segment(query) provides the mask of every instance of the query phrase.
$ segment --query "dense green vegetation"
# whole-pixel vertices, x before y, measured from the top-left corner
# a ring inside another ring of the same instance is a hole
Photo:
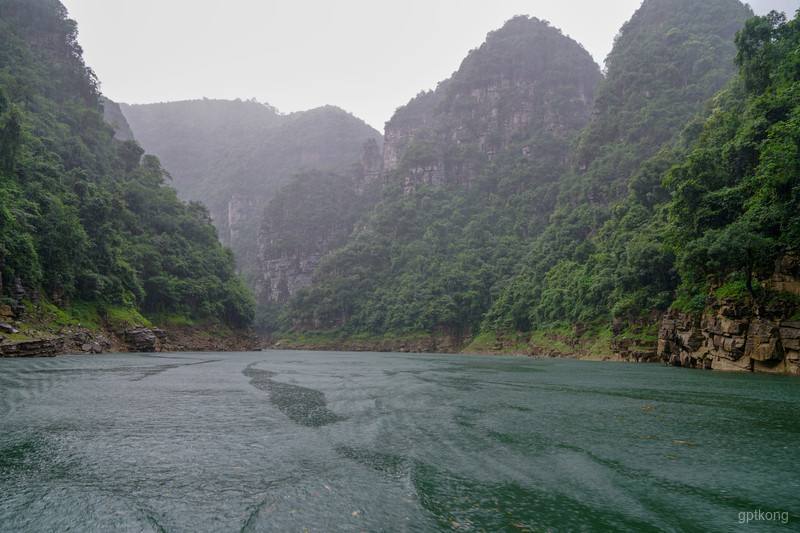
[[[20,281],[27,298],[43,297],[63,308],[84,305],[137,309],[147,314],[167,313],[224,321],[232,325],[248,325],[253,315],[253,300],[235,274],[232,254],[220,245],[206,209],[198,204],[185,204],[178,200],[175,191],[164,184],[167,175],[156,158],[148,155],[134,142],[113,140],[114,131],[104,122],[98,83],[92,71],[84,65],[75,23],[67,18],[66,9],[56,0],[1,0],[0,5],[0,268],[2,272],[2,297],[10,303]]]
[[[662,172],[674,162],[673,152],[682,141],[679,134],[704,105],[735,74],[735,35],[752,12],[735,0],[717,0],[701,3],[684,0],[650,0],[623,26],[607,62],[607,76],[598,93],[593,120],[583,132],[573,158],[573,169],[561,180],[558,205],[544,233],[531,244],[522,271],[509,282],[487,316],[487,329],[528,331],[557,323],[647,319],[652,312],[668,308],[677,281],[672,250],[662,241],[665,234],[663,204],[669,197],[660,185]]]
[[[327,258],[317,272],[315,285],[292,300],[281,326],[298,329],[336,329],[354,334],[446,331],[457,336],[557,330],[586,323],[603,338],[614,321],[619,335],[652,335],[653,321],[677,299],[704,302],[709,288],[741,274],[744,280],[767,274],[775,259],[798,242],[789,215],[797,209],[796,185],[786,184],[796,174],[796,147],[787,106],[796,96],[788,87],[778,92],[774,71],[791,79],[792,42],[780,45],[792,31],[775,19],[755,19],[736,37],[753,13],[736,0],[646,0],[617,38],[595,100],[592,118],[580,133],[556,138],[542,134],[542,128],[514,138],[463,187],[450,184],[404,191],[390,173],[384,197],[347,245]],[[408,129],[446,107],[447,99],[437,93],[456,84],[450,79],[435,92],[421,94],[391,122]],[[760,181],[770,171],[782,176],[785,183],[768,187]],[[484,62],[480,75],[491,77],[497,62]],[[409,144],[408,153],[425,155],[424,143]],[[637,334],[625,324],[642,324]],[[737,58],[742,74],[737,81]]]
[[[756,281],[769,277],[778,258],[800,251],[800,53],[800,15],[787,22],[785,16],[776,13],[750,20],[737,38],[738,51],[737,60],[742,75],[715,99],[713,109],[687,156],[667,173],[665,184],[674,195],[669,207],[683,302],[698,304],[711,287],[719,287],[732,295],[736,286],[744,287],[747,295],[759,299],[763,296]]]
[[[364,225],[345,247],[325,259],[317,273],[318,284],[291,301],[290,312],[293,320],[308,324],[323,324],[328,327],[345,324],[359,332],[395,332],[426,331],[438,328],[460,335],[479,325],[483,313],[491,301],[493,288],[498,281],[512,274],[521,258],[521,242],[546,220],[546,213],[556,197],[553,182],[546,180],[536,183],[533,171],[541,162],[525,161],[499,161],[490,168],[495,169],[504,164],[512,166],[500,184],[487,176],[480,178],[478,187],[456,194],[450,188],[424,188],[410,195],[392,194],[373,211]],[[491,191],[504,188],[521,191],[508,197]]]
[[[618,35],[604,77],[583,47],[538,18],[515,17],[469,54],[453,77],[401,108],[387,125],[388,165],[381,180],[375,178],[377,164],[352,166],[375,131],[348,114],[330,107],[286,116],[256,102],[202,101],[123,107],[137,135],[168,158],[185,196],[206,200],[253,284],[281,294],[266,297],[259,322],[269,332],[294,330],[298,338],[397,338],[440,333],[491,347],[502,336],[516,345],[528,338],[569,348],[574,331],[588,332],[587,351],[600,355],[614,338],[652,344],[657,318],[671,306],[698,313],[715,298],[742,299],[797,315],[798,301],[768,292],[764,284],[779,260],[800,253],[800,24],[776,13],[759,18],[737,0],[646,0]],[[39,307],[64,324],[168,317],[177,324],[212,318],[237,326],[251,323],[254,301],[235,273],[233,255],[220,245],[209,211],[199,203],[184,204],[166,183],[171,176],[133,140],[120,108],[100,96],[97,80],[83,62],[74,24],[57,0],[0,0],[0,305],[41,298]],[[264,278],[295,268],[291,283],[303,283],[321,257],[311,286],[298,292]],[[296,173],[304,167],[339,170]]]
[[[471,53],[451,79],[441,83],[435,92],[422,94],[399,111],[386,127],[415,132],[403,149],[397,168],[388,173],[384,197],[346,246],[325,259],[317,273],[317,283],[292,301],[286,318],[294,324],[346,328],[353,333],[415,332],[442,329],[459,337],[476,330],[492,301],[499,283],[513,274],[524,255],[523,243],[541,230],[555,202],[558,177],[566,171],[570,144],[590,116],[588,102],[601,75],[586,50],[544,22],[519,16],[489,36],[485,44]],[[410,195],[402,192],[415,169],[434,165],[443,169],[444,187],[418,184]]]

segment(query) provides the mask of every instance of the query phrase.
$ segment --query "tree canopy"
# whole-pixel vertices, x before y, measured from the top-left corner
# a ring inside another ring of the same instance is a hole
[[[175,313],[198,318],[215,318],[236,326],[247,325],[253,317],[253,300],[235,274],[232,254],[220,245],[206,209],[202,205],[182,203],[165,181],[168,176],[156,158],[148,155],[133,141],[115,141],[113,129],[104,122],[97,78],[83,62],[75,23],[67,18],[65,8],[56,0],[1,0],[0,5],[0,269],[4,296],[8,298],[12,287],[18,279],[32,296],[39,294],[62,306],[81,301],[130,306],[147,313]]]

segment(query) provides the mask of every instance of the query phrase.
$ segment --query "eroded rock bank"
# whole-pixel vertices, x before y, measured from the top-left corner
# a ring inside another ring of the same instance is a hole
[[[722,302],[700,316],[693,316],[679,312],[670,312],[663,320],[659,335],[658,353],[662,360],[675,366],[731,371],[765,372],[800,375],[800,321],[759,316],[750,308],[729,302]]]
[[[718,298],[700,314],[690,314],[672,310],[663,317],[659,333],[658,354],[661,360],[675,366],[730,371],[759,372],[800,375],[800,323],[798,311],[800,296],[800,256],[791,253],[777,261],[772,276],[759,284],[760,298]]]
[[[134,327],[116,331],[94,331],[80,328],[63,331],[56,335],[47,335],[40,338],[12,339],[0,338],[0,357],[14,358],[23,357],[50,357],[69,354],[138,353],[205,351],[232,352],[241,351],[251,351],[260,349],[260,340],[254,335],[248,332],[237,332],[220,334],[212,329],[189,327],[175,327],[167,330],[153,327]]]

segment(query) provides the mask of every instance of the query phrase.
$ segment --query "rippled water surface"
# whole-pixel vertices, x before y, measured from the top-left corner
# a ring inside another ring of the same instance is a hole
[[[567,361],[390,354],[267,352],[248,354],[125,355],[0,361],[0,528],[4,531],[418,531],[439,530],[532,531],[619,530],[636,531],[685,530],[708,531],[799,529],[800,523],[800,379],[709,373],[660,367]],[[790,512],[789,522],[739,523],[740,513],[754,510]]]

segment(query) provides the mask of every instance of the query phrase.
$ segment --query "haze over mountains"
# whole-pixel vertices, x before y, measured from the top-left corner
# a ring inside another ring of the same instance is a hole
[[[350,172],[352,166],[361,156],[364,144],[370,140],[380,143],[382,138],[379,133],[351,114],[331,106],[285,115],[266,104],[250,101],[200,100],[146,105],[119,105],[137,139],[147,151],[158,155],[170,173],[173,185],[183,199],[202,202],[207,205],[222,242],[234,251],[240,269],[248,280],[253,281],[257,267],[257,238],[264,206],[278,189],[295,173],[312,169]]]
[[[640,359],[668,358],[675,343],[665,328],[659,354],[657,330],[668,309],[701,312],[682,302],[739,282],[743,271],[762,278],[765,294],[770,293],[769,276],[792,276],[794,246],[776,244],[761,267],[734,267],[705,284],[691,284],[684,245],[669,238],[684,231],[681,221],[668,215],[678,209],[674,178],[666,177],[702,141],[692,129],[703,123],[709,100],[723,88],[737,92],[737,71],[745,62],[734,41],[753,11],[736,0],[646,0],[618,35],[604,73],[582,46],[543,20],[522,16],[513,18],[469,54],[453,75],[398,109],[386,125],[383,137],[353,116],[332,107],[284,116],[262,103],[209,100],[121,107],[137,139],[166,162],[183,197],[208,203],[223,242],[231,245],[260,306],[259,328],[287,339],[312,334],[335,348],[353,338],[427,338],[425,349],[448,349],[471,342],[475,349],[567,350]],[[716,359],[717,367],[754,367],[752,354],[720,348],[710,340],[711,352],[689,357],[683,365]],[[794,369],[794,360],[773,350],[764,364]],[[766,328],[741,310],[742,328]],[[758,308],[762,297],[751,291],[743,309]],[[773,313],[774,325],[789,317],[786,310]],[[715,333],[697,329],[696,336],[713,339]]]
[[[523,14],[508,18],[465,52],[436,86],[400,103],[381,134],[349,112],[329,105],[287,115],[257,100],[191,100],[132,106],[111,101],[83,56],[77,26],[60,0],[0,0],[0,531],[728,531],[797,529],[800,379],[800,13],[757,16],[740,0],[516,0],[284,1],[106,0],[81,4],[115,16],[108,45],[128,47],[118,61],[141,82],[175,94],[144,55],[154,27],[168,26],[170,75],[243,86],[217,58],[284,25],[281,60],[325,89],[346,78],[338,64],[314,69],[319,56],[349,62],[347,71],[373,76],[411,54],[425,28],[460,31],[459,21],[514,4],[613,14],[632,1],[638,6],[619,31],[604,68],[577,39],[543,18]],[[235,59],[246,62],[245,77],[279,76],[257,46]],[[355,7],[355,33],[320,17]],[[298,10],[297,5],[315,8],[296,17],[250,18],[260,10]],[[413,32],[394,42],[388,36],[410,12]],[[331,52],[341,38],[359,45],[350,55]],[[311,50],[311,61],[300,61],[295,44]],[[190,59],[171,63],[172,44]],[[212,21],[190,40],[202,17]],[[133,13],[151,18],[153,24],[137,24]],[[127,40],[118,27],[139,32]]]
[[[82,43],[89,62],[102,79],[104,92],[111,99],[129,103],[149,103],[208,98],[230,99],[254,97],[274,105],[283,112],[302,111],[330,103],[347,110],[381,131],[396,108],[422,90],[434,89],[437,82],[448,77],[468,51],[479,44],[488,31],[498,28],[513,15],[527,14],[548,20],[585,46],[602,67],[619,28],[639,6],[642,0],[618,0],[602,3],[579,0],[509,0],[486,2],[479,0],[410,0],[400,3],[352,0],[334,5],[316,0],[274,3],[237,0],[196,4],[189,0],[142,0],[134,6],[127,0],[106,0],[101,3],[82,0],[65,0],[71,16],[80,22]],[[760,0],[752,3],[756,13],[765,14],[771,6],[792,12],[799,4],[790,0]]]
[[[610,203],[619,201],[638,166],[672,138],[735,71],[733,37],[751,12],[735,0],[718,0],[701,4],[686,0],[653,0],[646,2],[623,29],[610,56],[607,79],[603,80],[598,67],[579,45],[542,21],[519,16],[488,36],[486,43],[469,54],[453,77],[401,108],[387,124],[384,151],[384,177],[388,193],[350,244],[332,255],[317,273],[317,283],[291,307],[293,325],[311,329],[352,328],[356,331],[389,333],[446,330],[457,337],[473,335],[494,306],[506,304],[502,290],[526,262],[525,254],[541,239],[548,239],[547,229],[576,232],[574,243],[544,243],[544,250],[530,259],[556,262],[569,252],[558,248],[577,246],[608,219]],[[535,306],[538,298],[532,293],[514,305]],[[508,325],[525,330],[531,326],[528,319]],[[537,276],[546,275],[548,263],[534,269]]]

